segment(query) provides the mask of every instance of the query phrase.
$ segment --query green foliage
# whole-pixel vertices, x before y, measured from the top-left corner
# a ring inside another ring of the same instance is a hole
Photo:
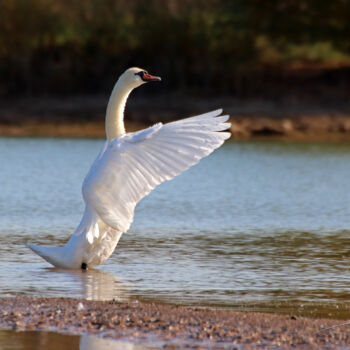
[[[238,91],[244,79],[266,64],[286,64],[309,61],[350,63],[350,0],[335,0],[327,2],[312,0],[283,0],[278,2],[230,0],[69,0],[0,0],[0,95],[22,92],[27,94],[44,93],[73,93],[106,91],[124,69],[132,65],[139,65],[167,77],[169,88],[207,91],[219,93],[234,93]]]

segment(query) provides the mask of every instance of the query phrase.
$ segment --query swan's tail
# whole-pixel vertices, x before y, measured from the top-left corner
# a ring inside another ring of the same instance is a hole
[[[34,244],[25,244],[25,246],[29,248],[35,253],[51,264],[56,267],[65,267],[63,266],[62,265],[62,247],[56,247],[42,246]]]

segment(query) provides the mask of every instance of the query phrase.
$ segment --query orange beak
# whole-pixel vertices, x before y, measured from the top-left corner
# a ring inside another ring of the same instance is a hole
[[[157,76],[153,76],[153,75],[147,73],[143,73],[141,77],[143,81],[149,82],[152,81],[161,81],[161,78]]]

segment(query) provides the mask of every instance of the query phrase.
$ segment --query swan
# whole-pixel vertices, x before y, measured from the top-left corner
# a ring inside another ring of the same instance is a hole
[[[85,269],[95,267],[104,262],[113,252],[122,234],[128,230],[132,222],[136,204],[159,184],[176,176],[222,145],[224,141],[230,137],[230,133],[223,131],[230,127],[230,123],[226,123],[229,117],[221,114],[221,109],[193,117],[164,124],[158,123],[141,131],[126,133],[124,125],[124,111],[127,99],[133,89],[145,83],[156,81],[161,81],[161,78],[150,74],[144,69],[134,67],[126,70],[119,78],[114,87],[107,106],[105,126],[106,130],[106,141],[84,180],[82,187],[82,192],[85,205],[85,210],[80,223],[64,246],[57,247],[25,244],[33,251],[55,267],[74,269]]]

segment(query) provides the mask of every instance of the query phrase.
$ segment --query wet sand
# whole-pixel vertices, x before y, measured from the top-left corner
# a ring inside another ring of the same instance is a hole
[[[162,344],[163,348],[175,348],[175,347],[200,349],[209,347],[222,348],[253,349],[257,348],[262,349],[312,349],[329,348],[350,349],[350,323],[344,325],[345,321],[330,319],[315,319],[284,315],[248,312],[240,312],[229,310],[141,302],[136,300],[122,303],[115,301],[104,302],[59,298],[41,298],[17,297],[17,298],[0,298],[0,327],[18,330],[46,330],[55,331],[71,334],[97,334],[103,337],[115,339],[126,339],[135,343],[153,344]]]

